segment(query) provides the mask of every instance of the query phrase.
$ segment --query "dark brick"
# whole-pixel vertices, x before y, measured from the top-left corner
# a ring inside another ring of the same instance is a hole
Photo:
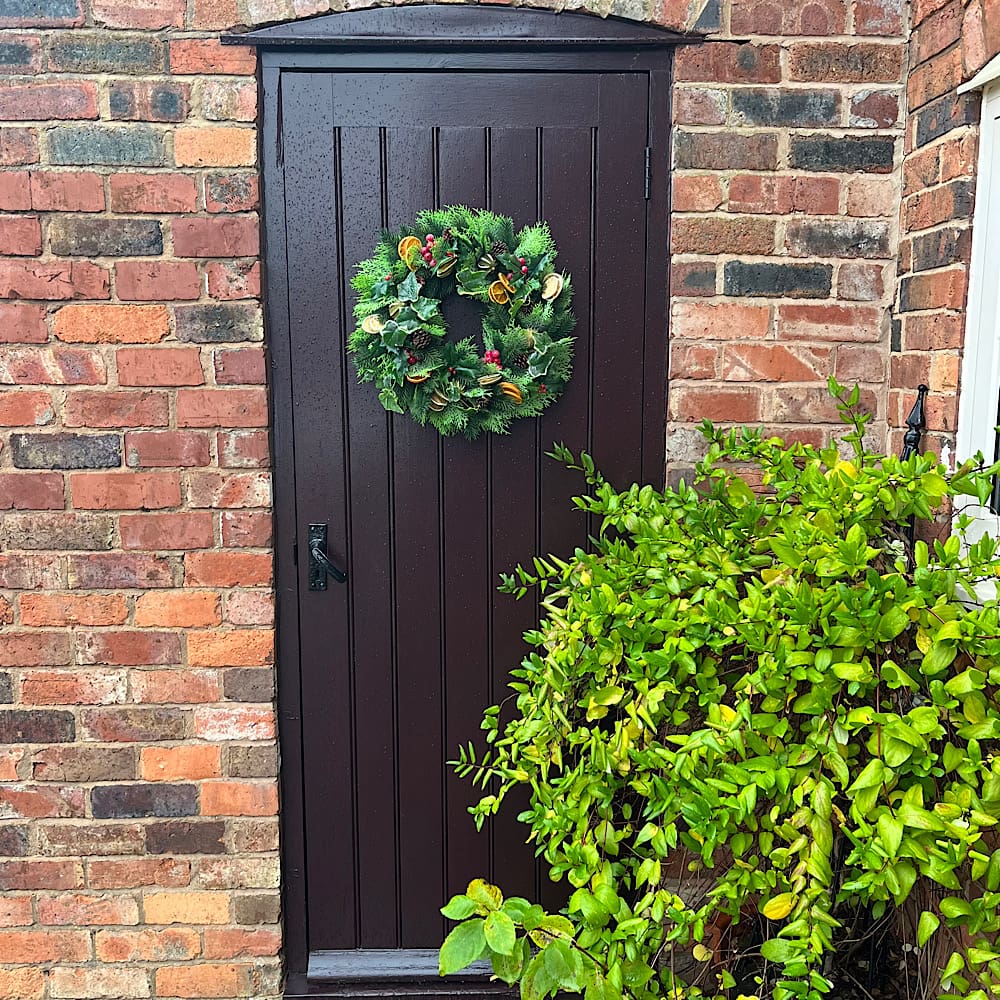
[[[231,668],[223,672],[223,689],[225,699],[243,702],[270,702],[274,695],[274,686],[273,671],[269,668]]]
[[[225,749],[225,771],[227,776],[243,778],[261,778],[277,776],[277,747],[272,745],[256,745],[252,746],[233,746]]]
[[[889,257],[889,223],[884,221],[853,220],[820,221],[814,220],[789,221],[786,231],[786,245],[793,256],[817,257],[884,258]]]
[[[830,295],[833,267],[826,264],[799,264],[749,263],[738,261],[730,261],[725,264],[724,275],[724,294],[734,296],[783,296],[809,298],[824,298]]]
[[[26,515],[7,515],[0,522],[0,548],[20,550],[111,550],[114,530],[114,518],[108,515],[79,514],[67,512],[51,513],[34,512]]]
[[[25,826],[11,826],[5,825],[0,827],[0,857],[23,857],[29,853],[29,828]]]
[[[197,815],[198,809],[198,789],[194,784],[176,784],[145,783],[129,785],[105,785],[94,787],[91,796],[93,816],[99,819],[117,818],[172,817]]]
[[[125,120],[144,120],[170,122],[182,121],[188,114],[187,88],[184,84],[143,81],[116,81],[111,84],[109,95],[110,110],[112,119]]]
[[[890,173],[893,167],[894,139],[886,137],[857,138],[853,137],[837,138],[812,135],[803,137],[791,137],[791,167],[814,171]]]
[[[145,219],[78,218],[73,216],[56,217],[50,225],[50,240],[52,251],[61,256],[78,256],[90,258],[97,256],[160,256],[163,251],[163,239],[160,221]]]
[[[5,672],[0,672],[0,703],[9,704],[13,702],[13,693],[12,680],[10,674]]]
[[[770,125],[800,127],[838,124],[840,115],[840,98],[834,91],[816,90],[785,90],[750,88],[733,90],[733,112],[742,123],[749,125]]]
[[[915,145],[920,147],[958,127],[979,122],[980,115],[978,95],[969,94],[963,95],[950,93],[929,104],[918,112],[916,116]]]
[[[51,748],[34,755],[32,777],[37,781],[86,782],[130,780],[136,778],[136,754],[132,747],[103,746],[97,747],[76,746]]]
[[[59,23],[82,21],[82,17],[79,0],[5,0],[0,8],[0,26],[9,23],[25,22],[40,26]]]
[[[719,30],[721,23],[721,0],[708,0],[703,9],[693,29],[696,32],[713,32]]]
[[[674,154],[676,167],[716,170],[738,169],[757,170],[772,170],[777,168],[777,137],[773,134],[735,135],[729,132],[680,132],[675,139]]]
[[[253,305],[228,303],[208,305],[180,306],[175,308],[177,340],[200,343],[218,343],[248,341],[258,339],[260,335],[256,320],[257,312]]]
[[[158,707],[151,708],[135,707],[103,707],[82,711],[82,723],[87,739],[119,743],[146,743],[154,741],[183,739],[187,733],[187,714],[183,709]]]
[[[163,137],[151,128],[138,126],[112,128],[100,126],[75,127],[57,126],[48,131],[50,159],[53,164],[71,165],[154,166],[164,165],[166,160]]]
[[[225,832],[225,823],[217,821],[200,822],[194,821],[179,821],[175,822],[149,824],[146,829],[146,843],[148,853],[177,855],[194,854],[221,854],[227,852],[223,840]]]
[[[236,896],[234,902],[235,907],[236,923],[243,925],[257,925],[277,922],[280,915],[280,899],[277,893],[271,894],[253,894]]]
[[[72,742],[75,738],[76,729],[72,713],[67,711],[39,710],[0,710],[0,743],[59,743]]]
[[[971,230],[966,227],[961,229],[946,228],[933,231],[914,238],[911,245],[912,261],[912,270],[916,272],[969,260],[971,244]]]
[[[66,433],[50,434],[15,434],[11,436],[11,446],[14,466],[18,468],[65,469],[110,468],[120,466],[122,459],[120,435],[86,435]]]
[[[715,294],[716,282],[716,264],[688,263],[680,263],[674,265],[671,270],[671,289],[676,294],[684,296],[709,296]]]
[[[74,33],[69,37],[59,38],[49,46],[49,67],[54,70],[67,72],[132,74],[162,71],[164,64],[163,44],[150,38],[97,35],[82,35]]]
[[[0,41],[0,73],[32,73],[37,72],[39,64],[39,48],[36,41],[31,43],[18,40]]]

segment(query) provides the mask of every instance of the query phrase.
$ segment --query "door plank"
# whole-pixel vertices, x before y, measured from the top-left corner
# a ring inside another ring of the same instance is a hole
[[[408,948],[433,947],[441,942],[445,923],[438,910],[445,894],[444,787],[446,753],[443,740],[443,690],[441,634],[441,454],[440,435],[431,427],[421,427],[407,417],[393,417],[393,430],[396,630],[400,646],[397,700],[399,707],[398,786],[401,947]],[[386,130],[387,225],[391,230],[412,222],[419,211],[434,206],[434,135],[431,129],[393,128]]]
[[[350,576],[354,572],[347,555],[347,502],[343,440],[339,432],[326,441],[322,428],[332,417],[338,428],[344,424],[343,391],[348,380],[343,350],[329,341],[343,328],[343,283],[340,268],[332,94],[333,77],[323,74],[286,74],[282,81],[289,303],[298,532],[302,553],[298,567],[300,618],[303,727],[313,751],[304,760],[306,842],[326,843],[331,854],[345,860],[339,870],[331,870],[328,860],[315,852],[307,853],[307,883],[328,886],[326,894],[310,894],[310,923],[320,947],[355,947],[355,857],[351,693],[349,673],[350,637],[346,589],[333,585],[325,592],[309,592],[306,585],[305,525],[313,521],[329,523],[329,551],[333,559],[345,561]],[[342,808],[333,816],[323,802],[342,802]],[[320,752],[319,733],[330,741],[327,753]],[[326,444],[322,456],[317,452],[320,442]]]

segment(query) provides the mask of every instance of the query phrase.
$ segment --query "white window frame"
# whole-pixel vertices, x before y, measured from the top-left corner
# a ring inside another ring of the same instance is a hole
[[[1000,66],[995,59],[977,78],[960,88],[959,93],[982,87],[983,96],[970,271],[956,441],[956,457],[960,462],[981,451],[987,462],[992,464],[997,443],[998,400],[1000,396]],[[974,502],[963,510],[977,521],[968,531],[970,542],[984,534],[1000,535],[1000,516]]]

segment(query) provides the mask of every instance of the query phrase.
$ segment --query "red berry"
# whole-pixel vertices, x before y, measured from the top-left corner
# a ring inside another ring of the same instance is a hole
[[[514,272],[511,272],[507,274],[507,278],[508,280],[512,280],[514,276],[513,273]]]
[[[391,281],[393,277],[393,275],[392,274],[388,274],[385,279],[387,281]]]
[[[522,257],[518,258],[519,263],[523,265],[526,264],[526,259]]]
[[[426,237],[426,242],[429,244],[433,244],[435,241],[435,237],[431,234],[427,234]]]
[[[527,274],[529,270],[527,266],[522,266],[521,270],[522,274]]]
[[[412,366],[418,362],[418,358],[414,355],[410,355],[407,359],[408,364]]]
[[[449,365],[448,371],[449,369],[449,373],[454,374],[456,373],[456,369],[454,367],[450,366]]]
[[[433,268],[437,266],[437,262],[432,256],[429,261],[430,266]]]

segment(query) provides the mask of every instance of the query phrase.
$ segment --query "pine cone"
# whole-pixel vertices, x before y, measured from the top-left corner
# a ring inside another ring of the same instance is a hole
[[[523,368],[527,368],[529,363],[528,353],[522,352],[513,356],[512,362],[515,367]]]
[[[424,330],[418,330],[412,337],[412,344],[415,350],[422,350],[429,346],[432,339],[431,334]]]
[[[491,246],[491,252],[496,255],[508,253],[509,249],[508,245],[502,240],[495,240]]]

